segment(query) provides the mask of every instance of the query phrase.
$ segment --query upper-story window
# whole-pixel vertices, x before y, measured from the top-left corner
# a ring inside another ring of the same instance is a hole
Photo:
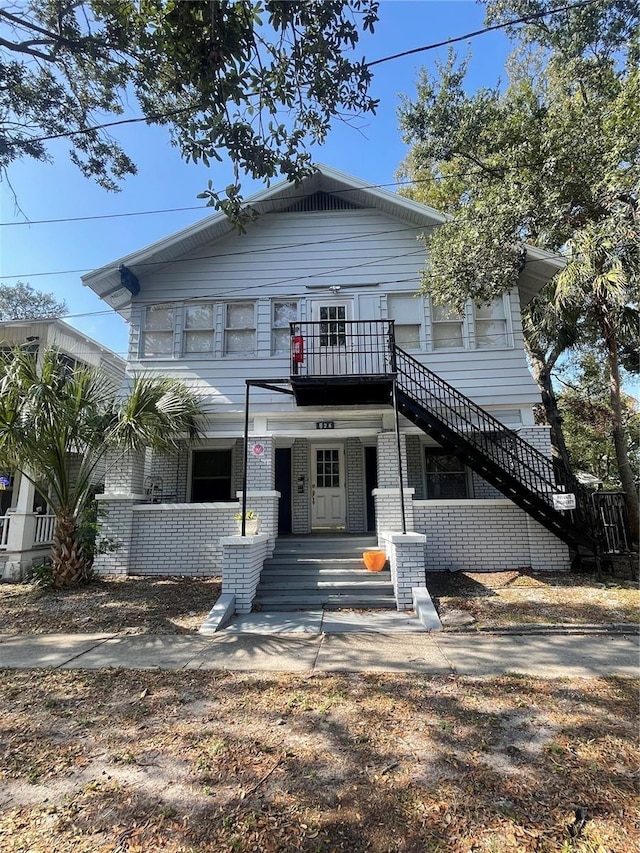
[[[224,351],[225,355],[247,356],[255,354],[256,340],[255,307],[254,302],[232,302],[225,305],[225,336]]]
[[[297,303],[294,301],[274,301],[272,304],[272,328],[271,349],[272,355],[289,355],[290,349],[290,322],[296,322],[298,318],[297,309]]]
[[[406,349],[421,349],[421,334],[424,303],[422,298],[408,295],[393,295],[388,297],[388,318],[394,320],[395,341],[399,347]]]
[[[475,342],[476,348],[502,347],[508,346],[508,331],[504,297],[498,297],[487,304],[479,305],[474,305],[474,320]]]
[[[432,303],[431,317],[432,321],[432,339],[433,349],[449,349],[460,348],[464,346],[464,317],[449,306]]]
[[[145,311],[142,338],[141,352],[143,356],[171,356],[173,352],[174,328],[174,309],[161,306],[146,306]]]
[[[213,303],[198,304],[186,306],[184,310],[183,352],[191,354],[206,353],[214,353],[214,328],[215,312]]]

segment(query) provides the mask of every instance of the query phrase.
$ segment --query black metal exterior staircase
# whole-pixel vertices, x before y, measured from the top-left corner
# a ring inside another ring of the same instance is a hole
[[[398,410],[448,451],[456,454],[468,466],[545,527],[575,549],[584,548],[593,553],[599,552],[599,521],[588,492],[570,473],[556,470],[552,461],[491,415],[400,348],[394,345],[392,351],[393,369],[396,374],[396,391]],[[576,506],[574,510],[555,509],[553,496],[560,493],[575,494]]]

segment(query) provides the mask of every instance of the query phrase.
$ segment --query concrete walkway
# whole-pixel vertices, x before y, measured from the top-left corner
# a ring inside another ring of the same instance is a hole
[[[374,614],[366,623],[351,614],[327,614],[312,624],[297,616],[297,630],[285,629],[292,617],[281,614],[256,614],[236,620],[229,628],[210,637],[198,635],[121,635],[117,634],[71,635],[0,635],[0,668],[18,669],[49,668],[92,670],[108,668],[188,670],[197,669],[301,673],[316,672],[384,672],[463,675],[480,677],[512,672],[547,678],[619,675],[640,678],[640,653],[638,632],[549,631],[524,634],[452,633],[427,633],[402,614]]]

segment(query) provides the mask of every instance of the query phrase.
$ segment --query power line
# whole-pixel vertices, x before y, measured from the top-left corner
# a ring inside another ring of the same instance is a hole
[[[177,258],[169,262],[165,261],[149,261],[136,264],[136,268],[160,266],[171,264],[188,263],[195,261],[240,256],[260,255],[268,252],[317,246],[329,243],[334,244],[369,238],[409,232],[418,230],[420,226],[415,226],[389,230],[369,232],[357,235],[313,241],[307,241],[271,246],[260,249],[240,250],[201,256],[184,258]],[[91,268],[5,275],[0,276],[5,279],[28,278],[51,275],[63,275],[90,272]],[[115,273],[119,268],[115,265],[110,269]]]
[[[392,55],[367,63],[365,67],[370,67],[402,57],[434,49],[478,36],[489,32],[532,21],[560,12],[567,11],[587,6],[602,0],[581,0],[581,2],[552,9],[491,26],[440,42]],[[161,113],[155,113],[145,116],[116,120],[84,128],[38,137],[29,137],[29,143],[43,142],[85,134],[117,126],[144,122],[149,123],[183,113],[194,113],[208,106],[207,104],[196,104],[187,107],[179,108]]]
[[[435,49],[482,35],[489,32],[507,28],[507,27],[529,22],[554,14],[587,6],[602,0],[583,0],[581,2],[531,14],[520,18],[493,25],[456,37],[447,39],[443,41],[405,51],[366,63],[366,67],[372,67],[379,64],[406,56]]]

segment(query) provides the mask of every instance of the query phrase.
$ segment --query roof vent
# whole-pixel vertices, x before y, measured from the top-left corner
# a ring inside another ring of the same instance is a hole
[[[290,206],[282,211],[287,213],[294,212],[311,212],[328,211],[351,210],[360,209],[359,206],[354,204],[339,196],[335,196],[321,191],[300,199]]]

